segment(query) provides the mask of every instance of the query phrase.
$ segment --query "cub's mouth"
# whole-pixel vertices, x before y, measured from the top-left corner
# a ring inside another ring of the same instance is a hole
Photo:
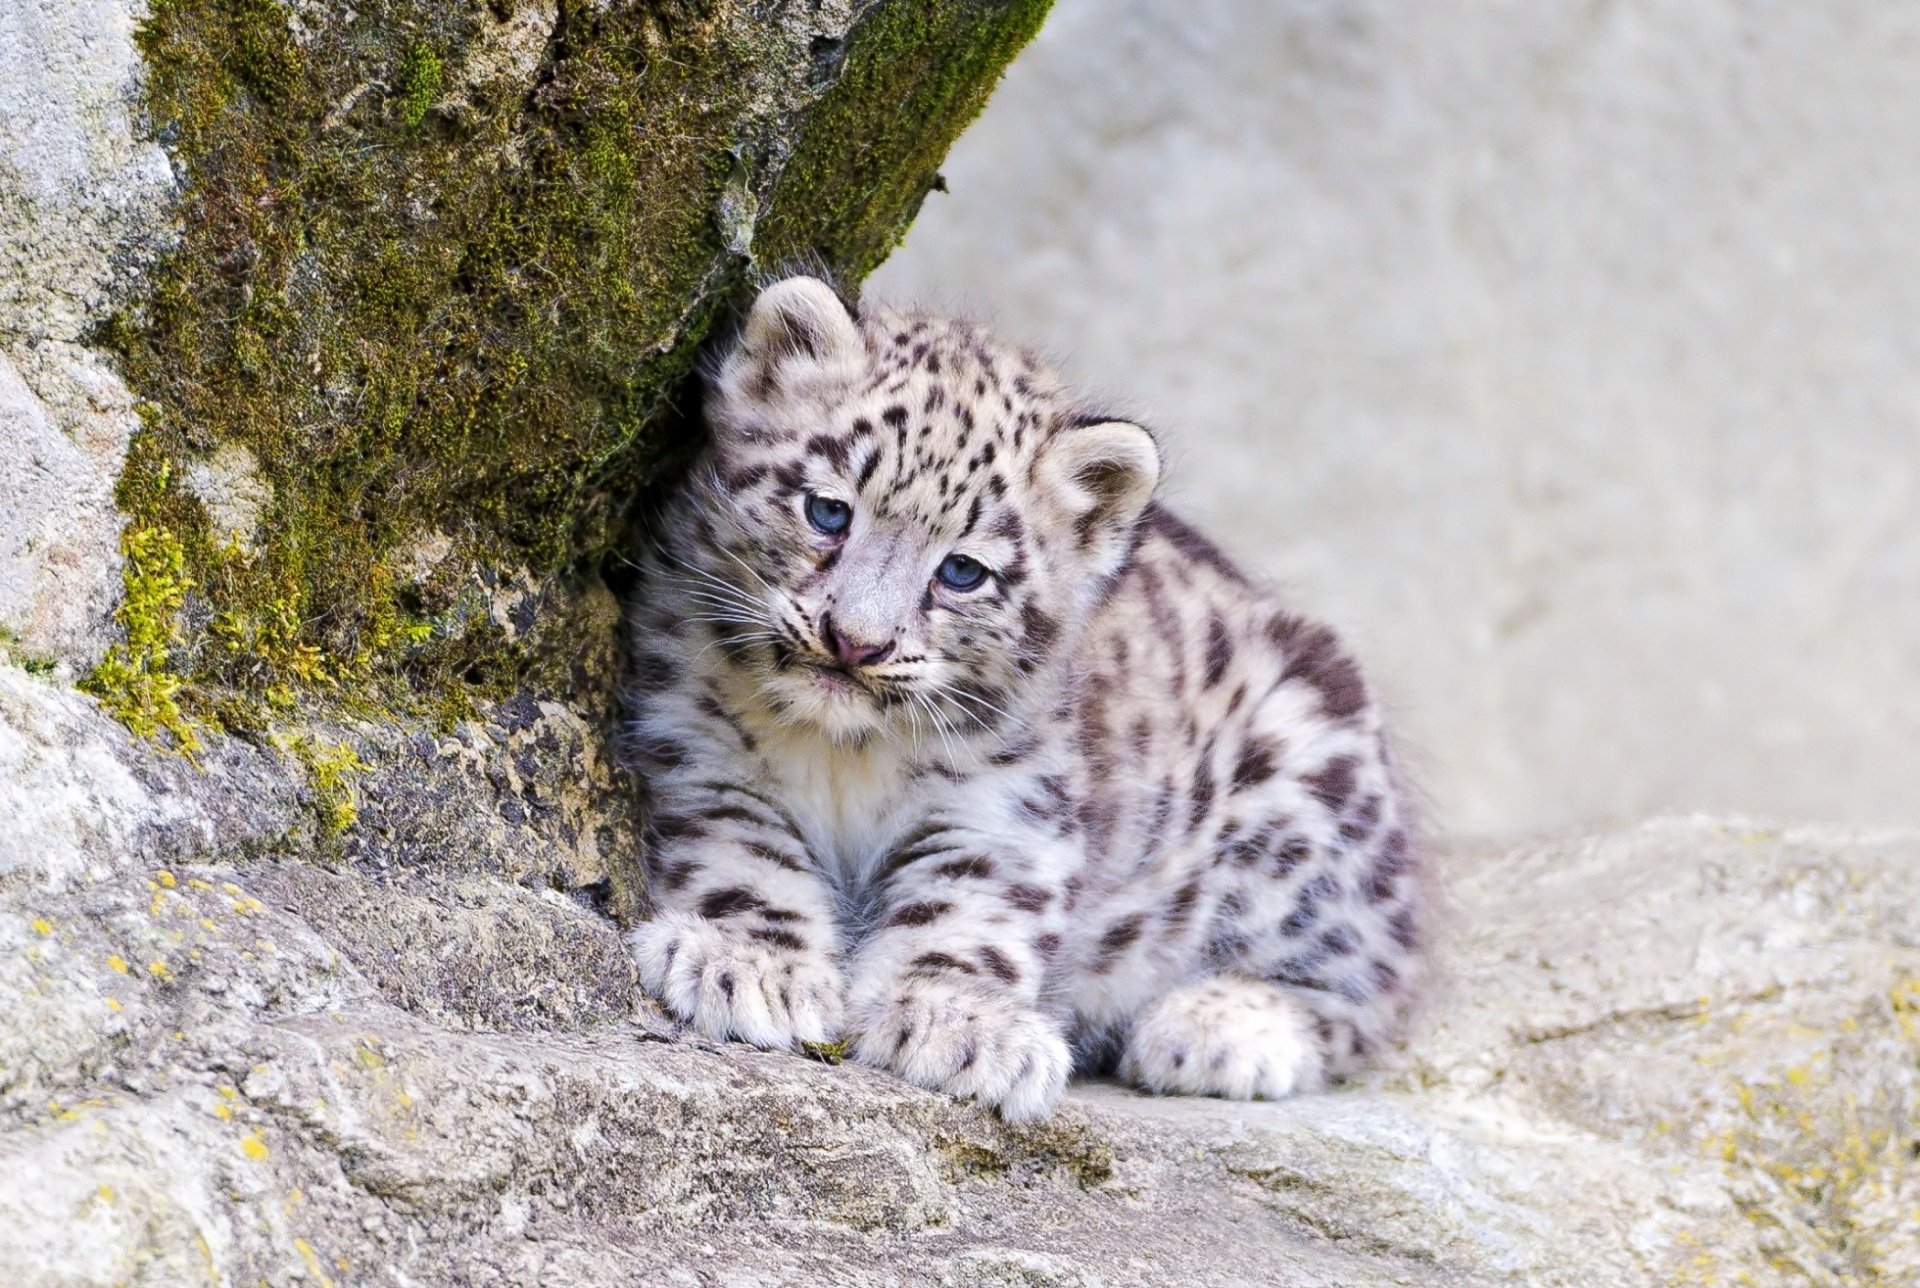
[[[868,682],[854,671],[835,661],[799,652],[778,640],[771,643],[776,671],[805,676],[817,684],[824,692],[836,696],[856,694],[870,698],[877,696]]]

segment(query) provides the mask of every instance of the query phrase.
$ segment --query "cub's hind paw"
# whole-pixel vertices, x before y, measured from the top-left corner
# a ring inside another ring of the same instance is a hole
[[[709,1036],[721,1039],[733,1038],[767,1049],[791,1049],[801,1042],[825,1043],[837,1035],[843,1010],[843,985],[840,970],[822,953],[787,948],[755,940],[713,921],[680,913],[667,913],[637,927],[628,938],[646,987],[672,1014]]]
[[[854,1053],[861,1062],[890,1070],[916,1085],[974,1099],[995,1108],[1009,1123],[1046,1117],[1064,1089],[1071,1064],[1068,1046],[1057,1025],[1039,1012],[1013,998],[951,981],[917,979],[897,982],[892,989],[856,1006],[851,1020]]]
[[[1274,985],[1258,980],[1232,976],[1209,979],[1177,989],[1150,1004],[1136,1017],[1126,1041],[1120,1069],[1123,1078],[1151,1092],[1221,1096],[1230,1099],[1276,1099],[1320,1087],[1324,1081],[1324,1057],[1314,1037],[1312,1019],[1302,1004]]]

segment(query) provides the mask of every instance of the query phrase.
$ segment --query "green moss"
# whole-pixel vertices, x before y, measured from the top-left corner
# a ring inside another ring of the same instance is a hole
[[[939,167],[954,139],[985,105],[1004,67],[1038,33],[1052,0],[1017,0],[990,6],[963,0],[927,0],[917,4],[881,4],[870,9],[849,37],[839,78],[807,117],[796,152],[781,179],[772,212],[759,226],[759,254],[768,262],[806,261],[838,266],[856,281],[877,267],[898,244],[939,177]]]
[[[935,1148],[955,1177],[988,1177],[1001,1180],[1024,1180],[1051,1173],[1064,1173],[1083,1189],[1099,1188],[1112,1180],[1114,1162],[1111,1147],[1084,1123],[1058,1117],[1043,1123],[1016,1128],[1005,1127],[1000,1140],[936,1138]]]
[[[185,553],[180,541],[163,528],[129,527],[122,537],[124,595],[115,616],[125,638],[115,643],[81,686],[99,698],[106,710],[142,737],[158,737],[164,730],[175,748],[189,755],[201,747],[196,730],[180,706],[179,698],[186,681],[172,668],[172,650],[180,639],[179,616],[192,582],[185,572]]]
[[[400,74],[400,97],[402,105],[402,120],[409,129],[417,129],[424,121],[428,111],[439,94],[444,80],[444,66],[439,57],[428,47],[416,44],[408,53]]]
[[[37,677],[49,677],[58,670],[59,660],[53,656],[36,653],[26,648],[18,635],[4,626],[0,626],[0,664],[12,664]]]
[[[850,1045],[845,1039],[829,1042],[812,1042],[804,1041],[800,1044],[803,1055],[829,1065],[839,1065],[850,1055]]]
[[[147,295],[105,329],[146,409],[118,493],[135,531],[167,534],[192,597],[184,630],[175,604],[166,647],[123,650],[93,681],[145,726],[186,728],[172,708],[235,725],[266,723],[306,695],[381,705],[407,701],[458,714],[470,693],[497,694],[520,679],[534,651],[486,611],[497,574],[525,568],[537,576],[604,557],[622,542],[631,500],[694,441],[686,385],[703,338],[748,288],[756,268],[803,257],[856,281],[900,238],[947,147],[1046,8],[1039,0],[883,0],[860,21],[836,67],[795,14],[712,0],[609,7],[565,0],[532,83],[484,78],[504,29],[489,6],[379,0],[348,22],[336,12],[303,10],[297,41],[288,8],[272,0],[154,0],[138,38],[147,69],[148,113],[184,180],[177,246],[152,273]],[[232,443],[250,450],[270,497],[255,546],[223,543],[181,480],[191,464]],[[414,554],[427,542],[450,551],[424,575]]]
[[[303,764],[313,798],[313,809],[325,836],[335,838],[344,835],[358,819],[359,796],[358,778],[367,768],[351,745],[343,741],[329,745],[303,733],[277,736],[274,743]]]

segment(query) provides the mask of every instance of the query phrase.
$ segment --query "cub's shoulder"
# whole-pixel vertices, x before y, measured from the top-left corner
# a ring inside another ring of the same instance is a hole
[[[1258,593],[1244,572],[1214,543],[1159,502],[1153,502],[1141,519],[1141,535],[1133,559],[1164,568],[1177,567],[1183,571],[1200,571],[1249,593]]]

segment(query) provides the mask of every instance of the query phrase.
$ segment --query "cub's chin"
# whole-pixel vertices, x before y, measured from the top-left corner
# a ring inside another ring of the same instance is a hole
[[[790,723],[807,726],[838,741],[861,742],[882,734],[890,725],[878,699],[863,683],[835,669],[807,664],[791,664],[766,677],[763,688]]]

